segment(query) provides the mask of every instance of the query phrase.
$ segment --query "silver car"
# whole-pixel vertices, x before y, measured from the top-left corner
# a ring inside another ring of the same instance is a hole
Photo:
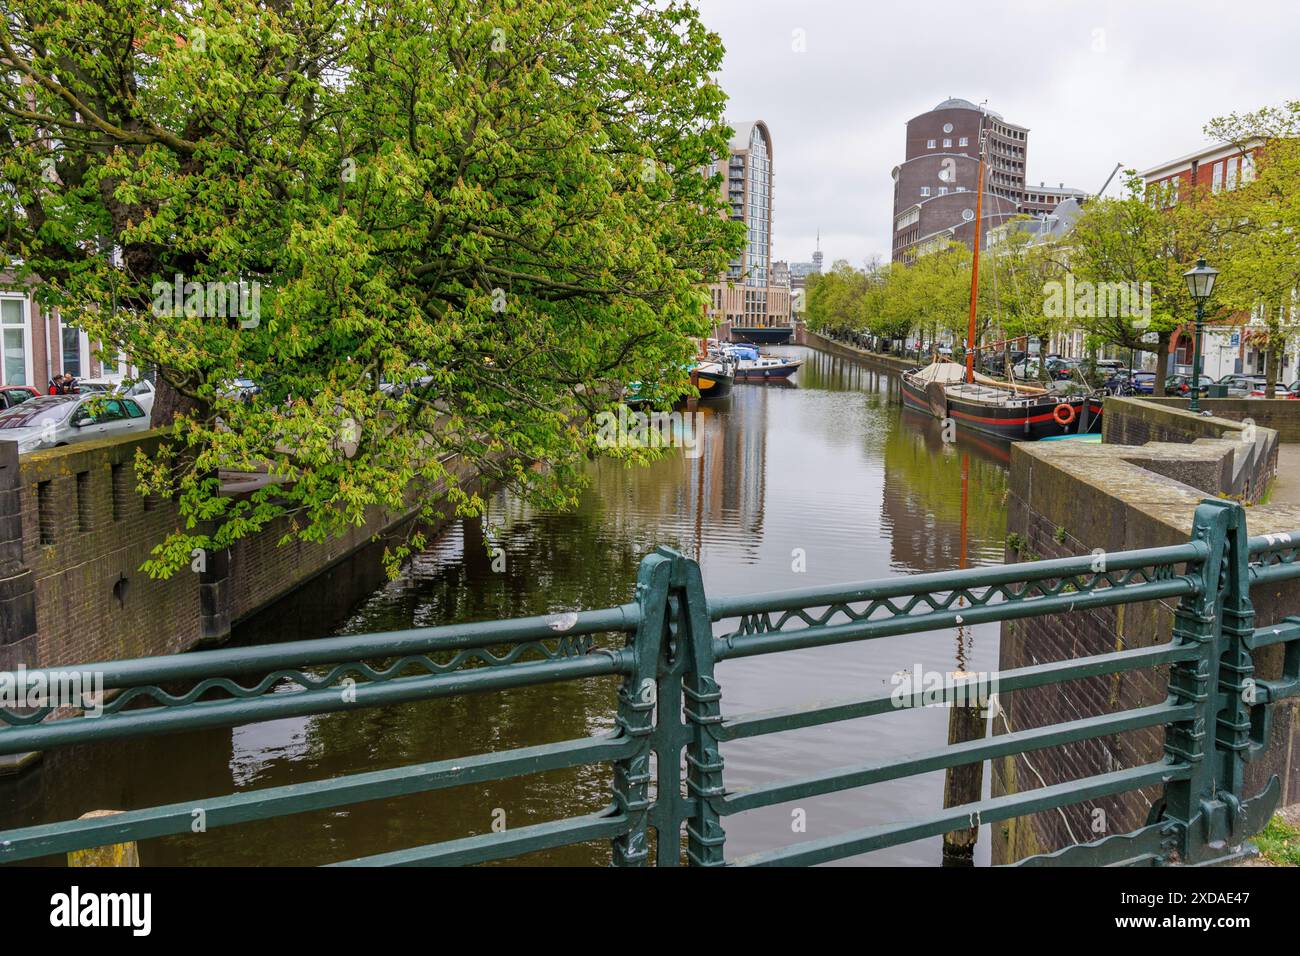
[[[37,396],[19,405],[0,412],[0,441],[17,441],[20,454],[36,450],[149,430],[149,417],[135,400],[106,394]]]

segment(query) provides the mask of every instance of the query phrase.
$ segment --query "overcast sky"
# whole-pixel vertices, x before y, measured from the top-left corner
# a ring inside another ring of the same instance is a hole
[[[720,82],[731,98],[728,121],[765,120],[772,130],[775,201],[774,258],[806,262],[812,253],[818,227],[827,263],[844,257],[856,265],[875,253],[888,260],[892,209],[891,169],[903,159],[905,122],[950,96],[984,102],[1011,122],[1028,127],[1027,179],[1097,191],[1117,162],[1139,170],[1193,151],[1206,142],[1201,128],[1212,117],[1300,98],[1298,0],[964,0],[697,0],[706,24],[720,34],[728,50]]]

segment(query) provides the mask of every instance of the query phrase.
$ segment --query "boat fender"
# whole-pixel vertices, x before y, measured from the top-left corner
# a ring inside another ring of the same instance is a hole
[[[1066,426],[1072,424],[1075,420],[1077,413],[1074,407],[1067,403],[1060,403],[1055,408],[1053,412],[1053,417],[1059,425]]]

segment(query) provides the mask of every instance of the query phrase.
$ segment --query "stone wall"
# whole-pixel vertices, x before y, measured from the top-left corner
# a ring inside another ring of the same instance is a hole
[[[166,579],[154,579],[140,569],[155,546],[180,522],[173,502],[139,496],[132,464],[137,450],[153,455],[160,439],[147,434],[77,444],[18,457],[15,443],[0,441],[0,668],[47,666],[176,653],[228,637],[232,625],[272,603],[358,549],[406,526],[416,511],[414,502],[398,514],[373,508],[364,524],[341,538],[321,543],[293,540],[279,544],[288,527],[283,520],[219,553],[205,555],[196,569],[185,568]]]
[[[1008,503],[1007,562],[1078,555],[1099,548],[1112,552],[1187,542],[1196,505],[1232,478],[1235,439],[1200,439],[1193,443],[1156,443],[1127,448],[1075,442],[1017,443],[1012,448]],[[1149,603],[1005,623],[1001,634],[1000,670],[1167,642],[1172,632],[1172,602]],[[1079,680],[1063,686],[1028,689],[1005,695],[1005,715],[995,720],[995,734],[1160,703],[1165,699],[1167,672],[1164,668]],[[992,827],[993,862],[1007,862],[1142,826],[1158,791],[1148,790],[1020,818]],[[992,793],[997,796],[1159,760],[1162,753],[1163,732],[1156,728],[992,761]],[[1248,767],[1246,792],[1256,794],[1274,772],[1282,778],[1284,804],[1300,798],[1300,701],[1293,699],[1275,707],[1272,739],[1267,750]],[[1259,625],[1274,623],[1300,610],[1300,582],[1251,590]],[[1300,506],[1253,506],[1247,513],[1252,534],[1300,530]],[[1257,676],[1273,679],[1281,673],[1281,647],[1256,654]],[[1107,427],[1112,427],[1111,404],[1107,402]],[[1093,829],[1098,819],[1105,821],[1103,831]]]
[[[797,337],[796,342],[837,356],[852,358],[885,370],[895,372],[902,372],[916,367],[916,361],[861,349],[826,337],[805,328]]]
[[[1249,419],[1257,425],[1270,428],[1278,432],[1282,443],[1300,443],[1300,401],[1285,399],[1266,400],[1262,399],[1231,398],[1215,399],[1203,398],[1199,403],[1202,411],[1210,411],[1214,417],[1239,422]],[[1186,410],[1189,404],[1188,398],[1143,398],[1144,403],[1172,409]]]
[[[100,440],[22,456],[17,472],[18,516],[21,528],[22,565],[32,574],[36,639],[23,653],[24,663],[31,665],[94,661],[177,652],[195,644],[200,634],[199,581],[195,574],[179,574],[168,580],[152,580],[140,569],[151,549],[177,523],[173,507],[138,495],[132,462],[137,448],[150,455],[157,446],[156,437],[133,438]]]
[[[1149,442],[1187,444],[1231,450],[1226,475],[1219,481],[1209,483],[1188,478],[1188,474],[1168,471],[1179,459],[1159,454],[1145,463],[1146,468],[1185,481],[1211,494],[1230,496],[1252,504],[1262,500],[1276,474],[1280,441],[1286,440],[1278,429],[1246,414],[1255,409],[1264,409],[1257,414],[1282,428],[1286,434],[1300,430],[1300,403],[1288,401],[1270,402],[1259,400],[1218,400],[1237,403],[1235,408],[1217,404],[1212,410],[1226,415],[1194,414],[1177,404],[1180,400],[1158,400],[1108,397],[1104,403],[1103,440],[1106,445],[1141,446]],[[1195,468],[1194,460],[1182,455],[1180,469]],[[1267,406],[1290,406],[1280,411],[1269,410]]]

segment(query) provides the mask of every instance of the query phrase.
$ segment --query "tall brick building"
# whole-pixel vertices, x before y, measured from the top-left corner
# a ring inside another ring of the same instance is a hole
[[[893,169],[894,190],[892,260],[909,261],[949,240],[973,246],[976,229],[975,212],[981,135],[987,135],[985,186],[980,234],[982,242],[989,231],[1017,215],[1042,215],[1050,213],[1062,199],[1084,195],[1079,190],[1067,188],[1026,188],[1027,128],[1007,121],[999,114],[962,99],[950,98],[906,123],[905,161]]]

